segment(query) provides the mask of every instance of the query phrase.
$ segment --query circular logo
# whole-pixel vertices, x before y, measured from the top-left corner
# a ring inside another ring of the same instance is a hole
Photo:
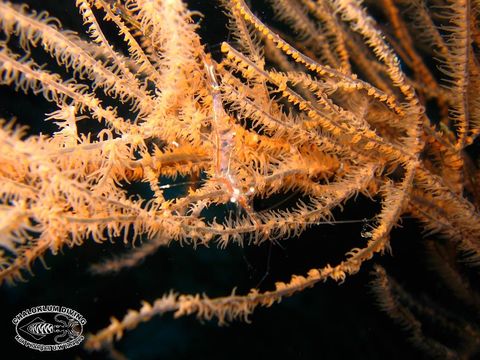
[[[18,314],[12,320],[17,334],[15,338],[19,343],[27,347],[40,351],[56,351],[66,349],[80,344],[84,338],[82,335],[86,320],[81,314],[74,310],[66,307],[55,305],[43,305],[30,308],[23,311]]]

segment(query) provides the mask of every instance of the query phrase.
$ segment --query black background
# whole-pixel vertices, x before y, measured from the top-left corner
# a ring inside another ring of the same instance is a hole
[[[116,275],[100,276],[89,273],[88,269],[91,264],[127,249],[132,245],[86,242],[83,246],[71,249],[66,248],[56,256],[49,254],[45,257],[46,268],[38,261],[32,268],[33,275],[26,274],[25,281],[12,286],[4,285],[0,288],[0,341],[2,353],[25,359],[103,359],[106,353],[87,353],[80,347],[57,353],[40,353],[23,347],[14,340],[15,332],[11,320],[17,313],[32,306],[51,304],[69,307],[78,311],[87,319],[86,332],[95,332],[107,325],[111,316],[122,317],[128,308],[139,309],[141,300],[152,301],[173,289],[181,293],[205,293],[212,297],[229,294],[235,286],[240,294],[256,286],[270,268],[265,280],[260,284],[261,289],[271,289],[275,281],[287,281],[292,274],[305,274],[311,268],[337,263],[350,248],[362,246],[366,241],[359,235],[369,223],[360,221],[356,223],[315,226],[304,233],[301,238],[281,241],[279,246],[265,243],[260,246],[243,248],[232,244],[224,250],[215,247],[194,249],[176,244],[160,250],[137,267]],[[423,248],[421,230],[413,220],[407,218],[392,234],[392,254],[377,257],[365,264],[360,272],[340,285],[330,281],[307,290],[267,309],[257,309],[251,317],[251,323],[234,322],[225,327],[218,327],[214,321],[201,323],[193,317],[174,319],[170,315],[158,317],[128,333],[115,347],[130,359],[238,359],[242,358],[317,359],[421,359],[425,356],[407,342],[408,335],[379,309],[370,287],[372,264],[380,263],[415,296],[427,292],[434,298],[450,299],[435,276],[429,272]],[[43,115],[56,109],[39,97],[17,94],[8,88],[0,87],[0,114],[6,118],[17,117],[19,122],[30,125],[34,133],[52,131],[51,127],[42,125]],[[208,1],[190,1],[191,8],[201,10],[206,16],[201,22],[202,39],[217,57],[219,43],[228,38],[222,13]],[[31,3],[36,9],[45,9],[62,20],[64,27],[82,31],[81,19],[73,5],[51,0]],[[369,219],[378,209],[378,204],[360,197],[347,203],[344,211],[335,213],[337,220]]]

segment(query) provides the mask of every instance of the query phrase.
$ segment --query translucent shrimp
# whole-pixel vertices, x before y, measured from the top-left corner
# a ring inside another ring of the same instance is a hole
[[[228,121],[229,117],[226,113],[223,107],[220,88],[215,72],[215,68],[212,59],[207,55],[203,59],[204,66],[207,73],[207,80],[209,84],[212,98],[212,106],[213,112],[211,126],[212,124],[212,132],[214,136],[215,156],[215,174],[216,180],[222,183],[230,197],[230,202],[239,204],[249,215],[255,224],[257,224],[256,218],[253,213],[253,210],[249,203],[249,199],[254,193],[255,189],[252,185],[246,192],[238,185],[238,181],[230,171],[230,166],[236,133],[231,127]]]

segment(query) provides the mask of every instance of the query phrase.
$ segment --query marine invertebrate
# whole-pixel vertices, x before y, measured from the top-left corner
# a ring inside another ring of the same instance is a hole
[[[174,240],[203,246],[215,241],[222,246],[233,243],[253,245],[297,235],[316,223],[331,220],[331,212],[359,192],[375,199],[381,206],[364,244],[349,251],[341,263],[315,268],[265,292],[253,288],[249,294],[212,299],[195,295],[170,294],[129,314],[89,339],[88,346],[97,348],[154,315],[172,311],[177,316],[195,313],[201,318],[218,318],[220,323],[248,316],[256,306],[265,306],[328,279],[342,282],[376,254],[388,250],[391,230],[406,212],[423,222],[427,229],[451,240],[470,262],[478,262],[480,225],[478,211],[478,170],[465,149],[476,142],[479,127],[478,80],[478,1],[438,1],[433,9],[419,1],[382,1],[380,6],[367,4],[382,25],[382,15],[391,22],[391,29],[382,29],[358,0],[272,1],[274,12],[288,27],[276,31],[260,19],[243,0],[223,2],[235,40],[221,44],[222,57],[216,60],[204,47],[192,14],[181,1],[129,0],[125,1],[76,0],[91,41],[65,30],[45,13],[35,13],[21,6],[0,2],[0,27],[4,34],[0,55],[0,83],[45,96],[59,107],[47,117],[59,127],[49,135],[25,137],[19,129],[5,124],[1,133],[1,186],[3,219],[1,244],[4,249],[0,279],[17,280],[33,261],[48,250],[56,254],[63,246],[77,246],[91,239],[100,242],[122,236],[128,243],[145,234],[152,241],[129,256],[103,265],[103,269],[131,266],[140,257]],[[250,202],[294,190],[303,194],[293,206],[256,212]],[[186,192],[169,199],[164,192],[173,184],[162,180],[181,176],[201,180]],[[70,75],[40,66],[33,60],[38,46]],[[113,24],[124,41],[125,54],[113,47],[102,29]],[[150,194],[131,197],[131,184],[148,183]],[[439,61],[440,75],[427,62],[434,52]],[[212,208],[223,214],[210,219]],[[418,42],[413,42],[412,31],[420,33]],[[439,115],[424,111],[433,105]],[[229,211],[231,202],[237,205],[238,212]]]

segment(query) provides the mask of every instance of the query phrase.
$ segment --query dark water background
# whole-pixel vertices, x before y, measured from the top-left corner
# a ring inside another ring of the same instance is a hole
[[[201,247],[196,250],[176,244],[160,250],[137,267],[116,275],[98,276],[87,272],[90,265],[131,247],[120,242],[100,244],[86,242],[83,246],[71,249],[66,248],[56,256],[49,254],[44,258],[49,270],[38,261],[32,268],[33,275],[26,275],[26,282],[0,288],[0,341],[2,354],[10,354],[6,358],[31,359],[101,359],[107,355],[101,353],[88,354],[79,347],[58,353],[41,353],[25,348],[14,341],[15,332],[11,320],[17,313],[32,306],[51,304],[66,306],[78,311],[87,319],[86,332],[95,332],[107,325],[111,316],[122,317],[128,308],[139,309],[141,300],[152,301],[173,289],[180,293],[205,293],[212,297],[229,294],[235,286],[238,293],[245,293],[263,278],[261,289],[271,289],[275,281],[288,281],[291,274],[305,274],[311,268],[337,263],[350,248],[362,246],[365,242],[360,235],[369,222],[316,226],[305,232],[300,238],[282,241],[279,247],[265,243],[260,246],[242,248],[233,244],[223,251],[213,245],[209,248]],[[116,348],[131,359],[255,359],[259,358],[288,359],[423,359],[423,355],[407,341],[407,335],[379,309],[370,287],[372,264],[381,263],[415,296],[428,292],[435,298],[450,299],[435,276],[428,273],[420,229],[414,221],[407,219],[392,234],[393,255],[378,256],[364,266],[358,275],[350,277],[342,286],[330,281],[308,289],[269,308],[257,309],[250,318],[251,323],[234,322],[226,327],[218,327],[215,321],[201,323],[192,317],[174,320],[171,315],[158,317],[126,334]],[[40,123],[44,115],[56,108],[33,96],[18,95],[9,89],[0,87],[0,113],[7,118],[15,116],[33,128],[32,132],[53,130]],[[201,10],[206,16],[202,23],[202,38],[218,56],[218,44],[228,38],[224,28],[224,19],[218,9],[212,9],[202,1],[191,1],[192,8]],[[73,6],[51,0],[34,3],[37,9],[46,9],[61,19],[66,28],[82,29],[81,20]],[[378,205],[360,197],[347,203],[344,211],[335,213],[337,220],[369,219],[377,210]],[[270,205],[258,203],[259,208]]]

